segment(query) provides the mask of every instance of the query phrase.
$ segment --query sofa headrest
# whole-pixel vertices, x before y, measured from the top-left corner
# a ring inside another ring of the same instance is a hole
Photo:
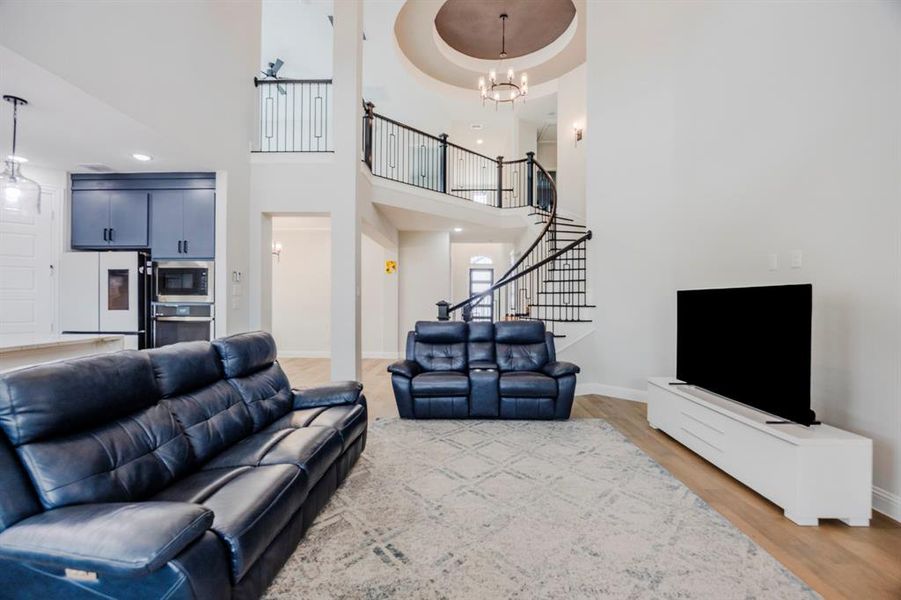
[[[168,398],[208,386],[223,377],[218,353],[209,342],[201,341],[179,343],[154,349],[148,351],[158,389],[162,397]]]
[[[218,353],[221,360],[225,376],[229,378],[239,377],[250,374],[274,363],[277,356],[277,351],[274,339],[269,333],[262,331],[256,331],[233,335],[215,340],[212,343]]]
[[[38,365],[0,374],[0,425],[12,443],[17,446],[94,427],[113,421],[156,403],[159,399],[153,375],[150,359],[146,352],[126,350],[114,353]]]
[[[522,320],[518,321],[508,321],[495,323],[495,341],[498,343],[511,344],[526,344],[545,343],[545,324],[541,321],[531,321]]]
[[[415,324],[416,338],[417,342],[432,344],[461,343],[466,342],[467,336],[466,323],[462,322],[444,321],[420,321]]]
[[[494,323],[490,322],[471,322],[468,324],[469,330],[469,342],[494,342]]]

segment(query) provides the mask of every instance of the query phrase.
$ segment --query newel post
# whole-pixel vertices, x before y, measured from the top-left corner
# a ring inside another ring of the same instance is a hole
[[[442,193],[447,193],[448,153],[448,143],[447,145],[448,134],[443,133],[439,136],[440,140],[440,150],[439,173],[439,191]]]
[[[374,105],[371,101],[364,104],[364,116],[363,147],[364,161],[371,171],[372,167],[373,136],[374,112]]]
[[[534,162],[535,152],[530,151],[526,153],[527,159],[526,163],[527,167],[527,202],[530,207],[534,205]]]
[[[503,156],[498,156],[497,159],[497,207],[502,209],[503,205]]]

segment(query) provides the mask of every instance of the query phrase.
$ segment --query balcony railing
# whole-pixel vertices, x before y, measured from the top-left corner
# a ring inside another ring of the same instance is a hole
[[[364,104],[363,159],[375,176],[454,196],[478,203],[498,208],[515,208],[530,206],[546,208],[550,206],[546,172],[535,168],[534,152],[527,153],[525,158],[507,161],[501,156],[493,158],[459,146],[449,141],[446,134],[435,136],[376,113],[371,102]]]
[[[254,84],[258,91],[258,135],[254,152],[334,152],[334,143],[332,137],[332,80],[270,79],[254,78]]]

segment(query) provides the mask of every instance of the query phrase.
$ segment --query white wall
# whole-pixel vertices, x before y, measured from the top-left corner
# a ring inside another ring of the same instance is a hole
[[[557,139],[556,152],[558,207],[563,212],[578,215],[585,215],[585,196],[586,148],[589,139],[586,110],[586,78],[587,68],[585,63],[559,78],[557,100]],[[575,142],[574,124],[579,124],[584,133],[582,141]]]
[[[279,218],[273,220],[272,240],[283,245],[280,258],[272,257],[272,332],[281,356],[330,357],[331,296],[331,233],[327,218],[320,219],[326,226],[318,229],[278,229]]]
[[[361,251],[362,325],[362,349],[364,358],[396,358],[398,351],[398,273],[386,273],[385,264],[387,260],[397,261],[397,250],[385,248],[377,243],[365,234],[362,239]]]
[[[399,279],[398,298],[399,309],[398,326],[398,337],[401,349],[405,341],[407,332],[420,320],[436,320],[437,314],[436,302],[443,299],[452,302],[451,291],[451,254],[450,234],[446,232],[431,232],[403,231],[399,234],[399,247],[398,270]]]
[[[329,217],[276,217],[272,218],[272,241],[283,245],[280,257],[272,256],[272,332],[282,356],[329,357],[331,353],[331,256],[332,234]],[[397,274],[388,275],[384,273],[385,260],[396,259],[396,251],[385,248],[364,234],[361,241],[361,296],[364,309],[362,316],[362,338],[363,358],[394,358],[397,352]]]
[[[548,171],[553,171],[557,169],[557,142],[540,142],[538,145],[536,158],[541,165]]]
[[[588,6],[588,225],[596,232],[589,257],[598,331],[581,357],[584,380],[630,389],[644,389],[646,376],[674,374],[675,291],[681,288],[799,282],[814,283],[812,406],[824,422],[865,434],[875,440],[875,476],[877,507],[900,516],[901,470],[901,234],[901,6],[896,2],[662,2],[596,2]],[[803,268],[790,268],[790,254],[803,251]],[[768,271],[768,254],[778,254],[779,270]]]
[[[265,70],[268,63],[280,57],[285,63],[279,73],[279,77],[306,79],[328,79],[332,77],[333,26],[327,20],[333,9],[333,0],[263,0],[261,12],[261,70]]]

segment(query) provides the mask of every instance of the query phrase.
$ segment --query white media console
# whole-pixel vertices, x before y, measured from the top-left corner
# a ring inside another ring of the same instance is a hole
[[[786,517],[799,525],[817,525],[820,518],[836,518],[852,526],[867,526],[871,517],[872,487],[872,440],[828,425],[768,424],[773,416],[692,386],[669,385],[677,380],[669,378],[650,378],[648,389],[648,420],[651,427],[661,430],[724,471],[782,508]]]

